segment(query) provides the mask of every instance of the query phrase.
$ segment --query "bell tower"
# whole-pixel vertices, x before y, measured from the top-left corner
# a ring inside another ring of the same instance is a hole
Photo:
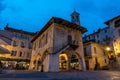
[[[80,25],[79,13],[75,11],[71,14],[71,22],[76,24],[79,25]]]

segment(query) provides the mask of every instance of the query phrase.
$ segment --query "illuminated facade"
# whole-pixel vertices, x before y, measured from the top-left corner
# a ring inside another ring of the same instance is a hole
[[[71,15],[72,19],[72,22],[67,21],[63,19],[55,17],[51,18],[49,21],[37,35],[32,39],[33,47],[31,61],[29,69],[31,70],[35,70],[47,72],[55,72],[62,71],[77,70],[81,70],[85,71],[86,69],[84,57],[83,47],[82,38],[82,33],[86,32],[86,29],[83,27],[77,24],[77,26],[75,21],[79,22],[79,14],[76,12],[75,12]]]
[[[84,50],[85,58],[86,66],[87,70],[95,70],[95,65],[98,64],[99,64],[98,68],[101,69],[105,66],[107,66],[109,63],[108,56],[109,58],[108,52],[106,50],[107,46],[102,45],[97,43],[93,41],[87,41],[89,42],[85,42],[84,45]]]
[[[114,18],[107,21],[104,23],[108,26],[102,29],[98,29],[98,31],[93,33],[89,35],[84,36],[83,39],[84,43],[86,41],[92,40],[95,40],[96,43],[97,41],[97,43],[105,45],[110,47],[110,50],[108,56],[109,54],[109,60],[114,60],[114,62],[116,57],[118,63],[120,64],[120,16],[116,16],[118,17],[114,17]]]
[[[31,56],[32,49],[32,45],[30,41],[31,41],[31,38],[35,35],[33,33],[25,32],[26,31],[19,30],[12,28],[8,27],[8,24],[3,31],[2,29],[0,32],[0,45],[5,48],[9,50],[10,52],[10,57],[8,58],[19,59],[26,59],[30,60]]]

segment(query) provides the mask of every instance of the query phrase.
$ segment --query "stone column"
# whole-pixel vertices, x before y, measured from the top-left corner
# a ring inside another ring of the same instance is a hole
[[[47,71],[52,72],[58,72],[59,70],[59,54],[50,54],[49,57],[49,63],[48,67],[49,65],[49,70]]]
[[[37,70],[38,63],[38,59],[37,61],[36,59],[35,70]]]
[[[33,64],[34,66],[33,61],[32,59],[31,59],[29,67],[29,70],[33,70]]]
[[[85,61],[84,57],[81,57],[80,61],[82,69],[82,71],[86,71],[86,68]]]
[[[67,55],[68,57],[68,70],[71,71],[71,64],[70,66],[71,62],[71,53],[69,51]]]

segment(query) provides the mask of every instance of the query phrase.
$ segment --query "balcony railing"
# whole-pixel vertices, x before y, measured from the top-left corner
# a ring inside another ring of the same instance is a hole
[[[70,41],[72,42],[68,42],[68,46],[69,44],[71,48],[75,50],[76,49],[79,47],[78,44],[78,42],[76,41]]]
[[[85,53],[85,55],[84,53],[85,58],[92,58],[92,55],[90,54]]]
[[[103,40],[103,41],[108,42],[110,42],[111,38],[109,37],[104,39]]]

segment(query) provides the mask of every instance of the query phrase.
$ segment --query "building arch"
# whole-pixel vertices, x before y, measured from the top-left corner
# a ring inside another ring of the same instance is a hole
[[[80,55],[76,52],[72,52],[71,55],[70,60],[71,58],[70,62],[71,70],[81,70],[80,63],[80,59],[81,59]]]
[[[68,55],[65,53],[61,53],[59,56],[59,69],[60,71],[64,71],[68,70]]]
[[[42,63],[42,57],[40,53],[38,53],[34,58],[34,63],[33,61],[35,70],[40,70],[40,67]]]
[[[43,54],[42,55],[42,62],[43,62],[48,54],[49,54],[48,50],[45,50]]]
[[[80,67],[80,59],[81,59],[79,54],[73,51],[62,53],[59,54],[59,69],[60,71],[68,71],[68,70],[81,70],[81,67]],[[71,52],[72,52],[72,53]]]

